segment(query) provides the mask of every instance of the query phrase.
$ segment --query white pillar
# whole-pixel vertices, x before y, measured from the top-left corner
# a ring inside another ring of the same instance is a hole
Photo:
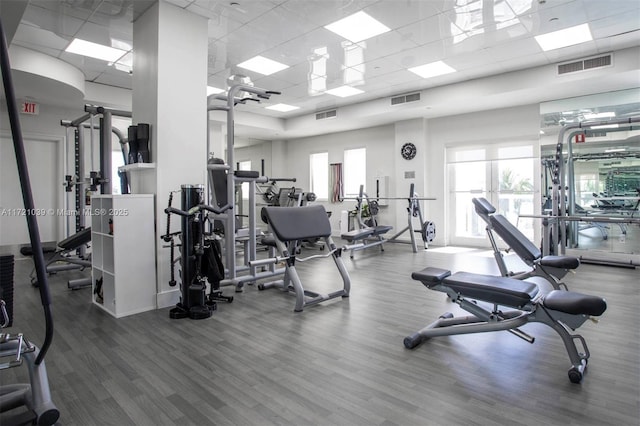
[[[150,124],[150,140],[151,161],[156,164],[155,183],[156,205],[156,239],[158,308],[170,306],[178,301],[179,289],[168,285],[170,273],[169,251],[159,237],[166,232],[166,216],[164,212],[170,191],[179,190],[182,184],[206,184],[207,145],[206,100],[208,43],[207,19],[161,0],[159,0],[134,22],[133,125],[141,122]],[[172,230],[179,230],[180,219],[175,216],[172,220]],[[173,205],[180,208],[180,196],[175,196]]]

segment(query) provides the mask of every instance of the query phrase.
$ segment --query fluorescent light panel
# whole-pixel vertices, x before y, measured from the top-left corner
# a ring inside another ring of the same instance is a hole
[[[536,36],[535,39],[543,50],[544,51],[548,51],[574,45],[593,40],[588,23],[580,25]]]
[[[270,75],[277,72],[285,69],[289,67],[289,66],[267,58],[259,55],[237,65],[240,67],[264,75]]]
[[[438,61],[431,63],[422,65],[410,68],[408,70],[424,78],[430,78],[442,75],[452,73],[457,71],[442,61]]]
[[[607,125],[601,125],[591,126],[590,128],[594,130],[601,129],[608,129],[619,128],[619,125],[617,124],[611,124]]]
[[[328,89],[325,93],[335,96],[340,97],[347,97],[355,95],[362,93],[364,93],[362,90],[348,86],[342,86],[340,87],[329,90]]]
[[[278,104],[272,105],[264,108],[267,109],[282,112],[287,112],[301,108],[299,107],[281,103]]]
[[[390,29],[386,26],[361,10],[359,12],[325,26],[325,28],[354,43],[362,41],[390,31]]]
[[[65,50],[67,52],[103,60],[110,62],[115,62],[128,52],[126,51],[99,44],[76,38],[75,38]]]

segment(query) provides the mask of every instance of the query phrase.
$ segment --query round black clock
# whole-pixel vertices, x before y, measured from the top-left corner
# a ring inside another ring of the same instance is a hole
[[[416,147],[413,143],[405,143],[401,148],[401,154],[404,159],[409,160],[413,159],[416,155],[417,150]]]

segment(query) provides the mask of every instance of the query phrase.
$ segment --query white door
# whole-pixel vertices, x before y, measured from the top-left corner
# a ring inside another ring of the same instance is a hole
[[[484,197],[496,207],[497,212],[505,216],[531,240],[536,242],[540,230],[534,228],[534,220],[522,218],[519,215],[531,215],[540,210],[535,205],[541,200],[534,195],[538,192],[539,180],[535,178],[539,173],[538,159],[534,157],[534,145],[530,143],[489,145],[484,147],[455,147],[447,149],[450,215],[453,219],[450,228],[449,242],[453,245],[484,247],[490,245],[486,235],[486,222],[476,214],[472,201],[476,197]]]
[[[61,237],[62,222],[60,212],[62,205],[63,177],[60,168],[60,154],[61,140],[24,137],[25,152],[32,193],[41,242],[57,242]],[[30,243],[26,219],[13,142],[11,136],[3,135],[0,140],[0,245],[18,245]]]

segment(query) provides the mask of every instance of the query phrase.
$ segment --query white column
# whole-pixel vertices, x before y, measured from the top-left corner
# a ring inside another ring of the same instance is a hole
[[[166,216],[164,212],[170,191],[179,190],[182,184],[206,184],[207,145],[206,100],[208,39],[206,18],[193,14],[172,4],[159,0],[134,22],[133,124],[141,122],[150,123],[150,141],[151,161],[156,164],[155,184],[156,206],[156,238],[158,308],[174,305],[178,300],[180,289],[168,285],[170,270],[169,249],[161,247],[165,244],[160,238],[166,231]],[[172,217],[172,230],[178,230],[180,221],[178,217]],[[173,206],[180,207],[180,196],[175,196]]]

